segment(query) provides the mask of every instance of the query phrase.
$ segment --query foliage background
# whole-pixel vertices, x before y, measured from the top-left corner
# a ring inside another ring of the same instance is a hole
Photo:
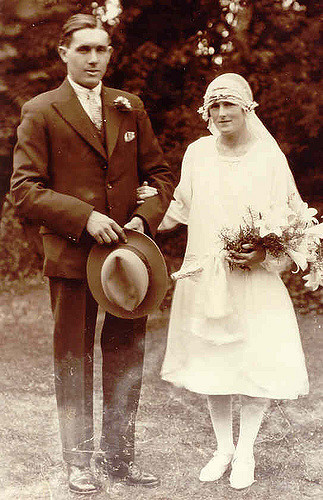
[[[321,210],[323,177],[320,165],[322,137],[320,126],[321,88],[320,64],[322,52],[319,36],[321,6],[319,0],[257,0],[251,1],[233,0],[122,0],[120,22],[110,26],[114,52],[105,79],[105,84],[137,93],[144,101],[159,140],[174,171],[178,175],[183,154],[188,144],[205,133],[205,124],[197,113],[207,84],[220,72],[235,71],[245,76],[252,86],[256,101],[260,103],[257,113],[277,139],[288,158],[299,188],[306,201]],[[0,96],[2,103],[0,110],[0,183],[1,206],[7,193],[12,166],[12,152],[22,104],[36,94],[56,87],[65,77],[65,69],[58,57],[56,47],[62,22],[72,13],[93,11],[89,0],[2,0],[0,22],[1,50]],[[2,212],[0,243],[1,276],[7,281],[37,273],[41,263],[41,247],[37,236],[37,228],[25,221],[21,226],[8,199]],[[171,267],[176,266],[185,246],[185,231],[179,230],[175,238],[161,237],[160,241]]]

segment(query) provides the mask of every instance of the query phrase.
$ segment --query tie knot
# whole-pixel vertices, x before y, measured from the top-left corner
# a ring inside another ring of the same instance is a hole
[[[93,100],[97,98],[97,94],[91,89],[90,88],[87,92],[87,97],[89,100]]]
[[[100,96],[98,96],[96,92],[92,90],[89,90],[87,94],[88,98],[90,115],[91,119],[97,128],[100,130],[102,126],[102,113]]]

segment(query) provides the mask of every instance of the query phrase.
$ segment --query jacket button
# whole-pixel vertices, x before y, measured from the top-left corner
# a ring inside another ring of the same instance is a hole
[[[110,189],[112,189],[113,186],[109,183],[108,185],[107,183],[107,188]]]
[[[109,167],[108,166],[107,164],[104,164],[102,168],[105,170]]]

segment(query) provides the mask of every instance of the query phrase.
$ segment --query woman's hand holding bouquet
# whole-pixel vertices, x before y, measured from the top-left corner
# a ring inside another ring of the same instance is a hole
[[[224,244],[224,248],[227,252],[227,258],[231,269],[238,267],[244,269],[250,269],[250,265],[262,262],[266,255],[278,261],[288,256],[297,266],[296,272],[309,268],[309,272],[304,278],[306,286],[314,290],[323,285],[323,269],[322,250],[323,226],[315,217],[318,211],[305,203],[297,210],[291,209],[289,205],[282,207],[275,207],[266,213],[255,212],[250,206],[238,230],[227,228],[222,229],[220,236]]]
[[[251,266],[260,263],[264,261],[266,256],[266,252],[264,248],[261,244],[255,244],[245,243],[241,245],[241,250],[230,250],[228,253],[227,259],[231,266],[237,266],[243,269],[247,269]]]

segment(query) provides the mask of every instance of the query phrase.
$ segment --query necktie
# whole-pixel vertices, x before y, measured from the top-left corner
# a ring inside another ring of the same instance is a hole
[[[102,111],[101,106],[95,93],[90,90],[87,95],[88,96],[88,100],[90,113],[90,117],[92,121],[99,131],[102,127]]]

